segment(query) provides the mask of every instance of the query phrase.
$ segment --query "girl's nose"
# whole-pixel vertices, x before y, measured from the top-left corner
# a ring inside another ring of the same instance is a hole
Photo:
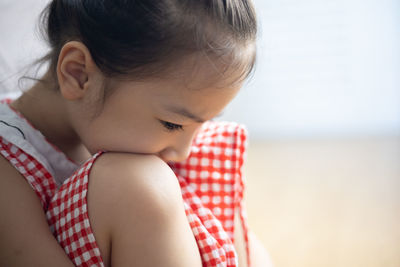
[[[171,145],[162,150],[159,154],[160,157],[165,161],[173,161],[177,162],[185,160],[190,155],[192,143],[200,128],[200,126],[189,132],[189,131],[177,136]]]
[[[160,152],[160,154],[159,156],[165,161],[172,161],[177,162],[185,160],[189,155],[190,153],[190,146],[187,146],[187,148],[179,149],[177,149],[173,147],[169,147]]]
[[[189,155],[191,151],[191,146],[193,139],[194,135],[191,136],[184,136],[186,137],[185,139],[183,135],[179,138],[177,138],[173,144],[167,147],[160,152],[159,155],[164,161],[173,161],[177,162],[185,160]]]

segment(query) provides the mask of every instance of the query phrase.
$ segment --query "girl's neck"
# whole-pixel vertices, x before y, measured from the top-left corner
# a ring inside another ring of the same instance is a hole
[[[55,88],[54,83],[44,82],[37,82],[34,86],[24,93],[17,99],[10,104],[15,109],[21,113],[29,122],[47,138],[47,140],[57,147],[71,159],[77,163],[82,163],[91,156],[90,154],[83,144],[71,125],[65,105],[65,100]]]

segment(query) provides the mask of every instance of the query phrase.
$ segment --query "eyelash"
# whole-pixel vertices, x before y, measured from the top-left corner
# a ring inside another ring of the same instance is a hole
[[[161,124],[163,125],[165,129],[171,132],[179,130],[183,130],[183,126],[181,125],[176,124],[160,120]]]

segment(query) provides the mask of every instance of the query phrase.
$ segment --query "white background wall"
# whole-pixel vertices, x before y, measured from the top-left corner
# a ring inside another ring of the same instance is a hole
[[[253,78],[243,89],[239,95],[227,109],[222,119],[238,121],[247,125],[252,138],[256,139],[338,137],[336,136],[385,135],[400,134],[400,0],[255,0],[256,7],[260,24],[259,53],[257,68]],[[41,54],[46,50],[34,32],[35,18],[48,0],[0,0],[0,80],[11,77],[0,85],[3,91],[15,87],[17,75],[9,76]]]
[[[36,26],[39,14],[49,0],[21,0],[17,1],[11,0],[0,0],[0,88],[1,93],[11,91],[17,91],[18,77],[25,75],[26,70],[25,66],[31,63],[36,59],[44,55],[46,47],[40,36]]]
[[[254,78],[227,110],[226,119],[234,119],[247,124],[253,138],[307,138],[363,135],[400,134],[400,1],[396,0],[263,0],[255,0],[261,26],[260,33],[258,66]]]

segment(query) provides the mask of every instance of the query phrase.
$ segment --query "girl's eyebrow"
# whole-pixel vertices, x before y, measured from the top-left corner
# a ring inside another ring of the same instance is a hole
[[[194,121],[199,123],[203,123],[208,120],[202,119],[202,118],[198,116],[193,114],[185,108],[181,107],[167,106],[166,109],[168,111],[177,114],[181,116],[186,117]],[[221,112],[220,114],[215,117],[218,117],[222,116],[223,113]]]
[[[186,117],[196,122],[203,123],[206,121],[198,116],[197,116],[193,114],[185,108],[180,107],[168,106],[165,108],[170,112],[177,114],[181,116]]]

